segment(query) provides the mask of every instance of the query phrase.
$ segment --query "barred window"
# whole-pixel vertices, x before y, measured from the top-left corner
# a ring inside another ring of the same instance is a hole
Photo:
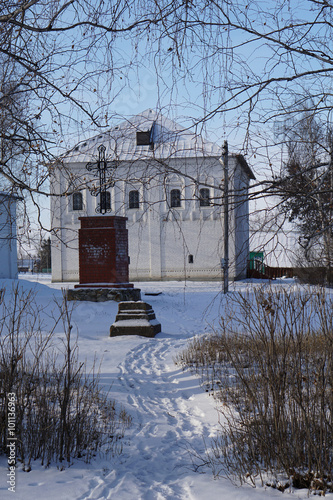
[[[110,192],[106,191],[107,192],[101,192],[100,195],[100,206],[101,210],[110,210],[111,208],[111,196]]]
[[[74,211],[78,211],[83,209],[83,197],[81,192],[76,192],[78,193],[73,193],[73,209]]]
[[[138,209],[139,207],[139,191],[135,190],[131,190],[129,193],[129,209]]]
[[[178,189],[172,189],[170,192],[170,206],[173,207],[181,207],[181,191]]]
[[[200,207],[205,207],[210,206],[210,192],[208,188],[201,188],[199,192],[199,197]]]

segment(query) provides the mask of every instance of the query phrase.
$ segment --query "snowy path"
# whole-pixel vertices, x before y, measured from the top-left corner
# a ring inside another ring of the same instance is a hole
[[[128,447],[124,449],[122,464],[104,478],[91,491],[89,496],[83,496],[79,498],[114,498],[133,500],[134,498],[179,500],[189,498],[188,484],[180,485],[179,479],[189,471],[185,466],[190,466],[191,462],[187,447],[197,448],[199,440],[202,449],[203,445],[202,435],[208,436],[212,431],[209,422],[205,423],[205,412],[198,406],[192,406],[196,394],[201,402],[202,396],[198,389],[196,379],[182,371],[174,365],[170,353],[184,346],[184,340],[176,341],[177,348],[173,339],[148,339],[140,346],[131,350],[124,361],[119,365],[120,373],[120,382],[129,407],[133,408],[132,414],[135,428]]]

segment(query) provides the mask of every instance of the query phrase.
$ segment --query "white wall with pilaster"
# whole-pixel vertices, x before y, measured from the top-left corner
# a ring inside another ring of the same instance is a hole
[[[17,245],[16,222],[16,204],[19,197],[4,193],[0,193],[0,278],[5,279],[16,279],[18,275],[17,264]]]
[[[127,226],[129,233],[130,281],[169,279],[222,279],[221,260],[224,251],[223,238],[223,200],[220,186],[223,181],[223,172],[218,158],[185,158],[170,160],[170,172],[161,172],[160,166],[143,162],[130,165],[124,162],[117,167],[117,177],[121,179],[128,178],[127,182],[120,180],[109,190],[111,194],[111,211],[108,215],[122,215],[128,218]],[[95,210],[98,200],[78,183],[68,183],[68,173],[73,171],[73,178],[84,180],[87,175],[84,164],[67,165],[65,170],[59,170],[54,181],[59,192],[67,186],[69,195],[52,200],[53,227],[57,229],[52,239],[52,281],[79,281],[78,242],[79,217],[85,215],[96,215]],[[249,179],[235,157],[230,157],[229,164],[231,198],[229,220],[230,235],[229,239],[230,279],[246,277],[246,265],[248,257],[248,205],[247,192]],[[73,210],[72,193],[75,188],[83,191],[83,210]],[[207,207],[200,206],[199,191],[202,186],[209,189],[211,204]],[[128,202],[129,191],[134,189],[139,191],[139,208],[130,209]],[[179,189],[181,193],[181,206],[172,208],[170,204],[170,193],[172,189]],[[232,198],[235,191],[237,202]]]

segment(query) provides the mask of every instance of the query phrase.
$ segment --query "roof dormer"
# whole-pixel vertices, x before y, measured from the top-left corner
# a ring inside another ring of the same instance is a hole
[[[149,130],[145,131],[137,131],[136,134],[136,145],[139,146],[149,146],[149,150],[154,150],[154,139],[153,135],[154,131],[154,122]]]

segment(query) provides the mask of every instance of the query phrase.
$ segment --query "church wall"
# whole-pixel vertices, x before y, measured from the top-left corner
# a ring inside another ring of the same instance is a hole
[[[223,168],[216,158],[184,159],[171,160],[169,165],[177,171],[182,170],[210,187],[210,195],[217,206],[199,207],[198,188],[194,182],[176,174],[163,173],[152,175],[152,167],[143,162],[135,164],[135,169],[125,164],[119,167],[119,178],[124,178],[123,172],[128,169],[129,182],[119,181],[114,187],[110,188],[112,207],[111,215],[119,215],[128,217],[129,245],[130,264],[129,269],[131,281],[168,279],[222,279],[221,260],[224,251],[223,238],[223,208],[221,204],[221,191],[218,187],[223,177]],[[96,215],[95,210],[98,200],[84,188],[82,210],[73,211],[72,195],[52,201],[53,227],[60,227],[57,236],[52,238],[52,281],[79,281],[78,254],[78,230],[80,226],[78,218],[85,215]],[[245,203],[234,210],[230,209],[229,275],[231,279],[241,275],[248,257],[248,231],[246,198]],[[73,179],[77,179],[78,189],[82,186],[87,174],[84,164],[74,164],[72,178],[68,173],[72,168],[66,169],[57,181],[62,190],[67,188],[73,192]],[[129,209],[128,202],[129,190],[137,189],[140,194],[140,209]],[[182,207],[170,209],[170,195],[172,188],[181,190]],[[236,172],[236,160],[232,157],[229,165],[230,171]],[[149,181],[144,177],[150,168]],[[231,190],[234,182],[233,175],[230,181]],[[244,189],[249,179],[244,177]],[[235,248],[241,249],[238,256],[235,252]]]
[[[163,276],[178,279],[185,276],[188,279],[221,279],[221,271],[220,260],[222,256],[223,248],[221,245],[223,234],[221,230],[221,220],[216,220],[196,221],[184,220],[181,226],[172,221],[168,221],[163,224],[163,247],[164,251],[163,268]]]

